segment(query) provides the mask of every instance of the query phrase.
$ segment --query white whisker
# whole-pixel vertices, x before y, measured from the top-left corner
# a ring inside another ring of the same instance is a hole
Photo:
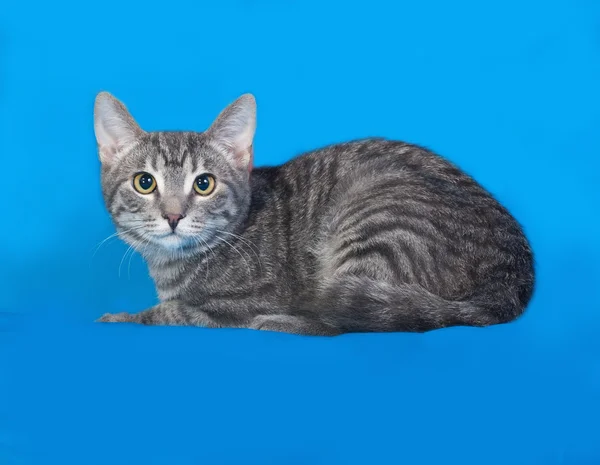
[[[241,241],[244,244],[253,252],[256,257],[260,267],[260,268],[262,274],[263,267],[262,269],[262,262],[256,250],[259,250],[257,246],[255,244],[239,235],[232,233],[220,230],[216,230],[217,233],[221,233],[229,235],[234,237]]]
[[[135,250],[134,247],[138,245],[143,241],[139,240],[133,240],[132,243],[126,251],[121,260],[118,270],[118,276],[120,279],[121,275],[121,268],[125,259],[126,259],[128,253],[131,251],[131,254],[133,254]]]
[[[219,239],[227,244],[237,252],[244,261],[246,264],[249,276],[253,275],[252,274],[251,268],[246,258],[238,249],[225,239],[224,238],[220,236],[215,236]]]
[[[92,257],[93,258],[100,248],[108,241],[113,238],[118,237],[127,233],[141,229],[142,229],[146,226],[144,225],[139,225],[126,230],[120,231],[118,231],[110,235],[100,242],[95,248],[93,252]]]
[[[204,245],[206,247],[203,247],[203,252],[205,257],[206,265],[206,271],[205,282],[208,278],[209,270],[209,254],[206,250],[208,247],[209,252],[212,253],[213,251],[212,249],[206,241],[199,236],[195,237],[194,238],[195,242],[200,245]]]
[[[142,252],[137,251],[143,258],[143,254],[148,246],[150,242],[151,236],[149,235],[142,235],[142,237],[140,241],[142,246],[144,247]],[[134,248],[130,254],[128,264],[128,272],[127,270],[128,279],[130,279],[130,271],[132,258],[135,252]]]

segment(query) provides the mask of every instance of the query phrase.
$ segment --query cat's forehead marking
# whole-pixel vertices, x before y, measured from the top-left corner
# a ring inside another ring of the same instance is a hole
[[[198,154],[198,148],[194,135],[185,133],[157,133],[153,139],[153,154],[145,161],[145,170],[149,172],[155,176],[159,190],[172,192],[177,191],[182,191],[186,192],[192,189],[194,180],[198,175],[207,171],[204,161]]]
[[[197,161],[198,144],[196,140],[197,135],[190,133],[164,133],[158,132],[152,140],[153,149],[152,154],[156,164],[160,164],[164,169],[189,168],[190,163],[194,167]]]

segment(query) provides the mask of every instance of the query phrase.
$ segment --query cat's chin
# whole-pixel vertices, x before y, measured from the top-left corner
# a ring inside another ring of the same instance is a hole
[[[154,241],[155,245],[159,248],[164,250],[179,251],[193,247],[194,243],[192,239],[182,235],[173,233],[171,234],[167,234],[158,238]]]

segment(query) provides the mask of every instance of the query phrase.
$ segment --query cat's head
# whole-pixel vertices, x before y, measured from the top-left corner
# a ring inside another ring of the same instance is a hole
[[[202,133],[190,132],[145,132],[137,124],[122,103],[106,92],[102,92],[96,98],[94,112],[94,126],[102,168],[102,189],[106,205],[122,238],[146,256],[178,256],[196,252],[210,246],[220,234],[230,233],[246,218],[250,201],[250,189],[249,180],[253,157],[252,144],[255,130],[256,106],[254,96],[247,94],[242,96],[223,111],[207,131]]]

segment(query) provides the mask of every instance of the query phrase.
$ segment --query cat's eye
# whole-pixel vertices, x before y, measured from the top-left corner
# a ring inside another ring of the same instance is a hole
[[[196,178],[194,182],[193,187],[196,193],[203,196],[208,196],[214,191],[216,184],[215,178],[211,175],[206,173],[200,175]]]
[[[149,194],[153,192],[156,188],[157,183],[154,177],[148,173],[144,172],[140,172],[134,176],[133,185],[136,191],[142,194]]]

